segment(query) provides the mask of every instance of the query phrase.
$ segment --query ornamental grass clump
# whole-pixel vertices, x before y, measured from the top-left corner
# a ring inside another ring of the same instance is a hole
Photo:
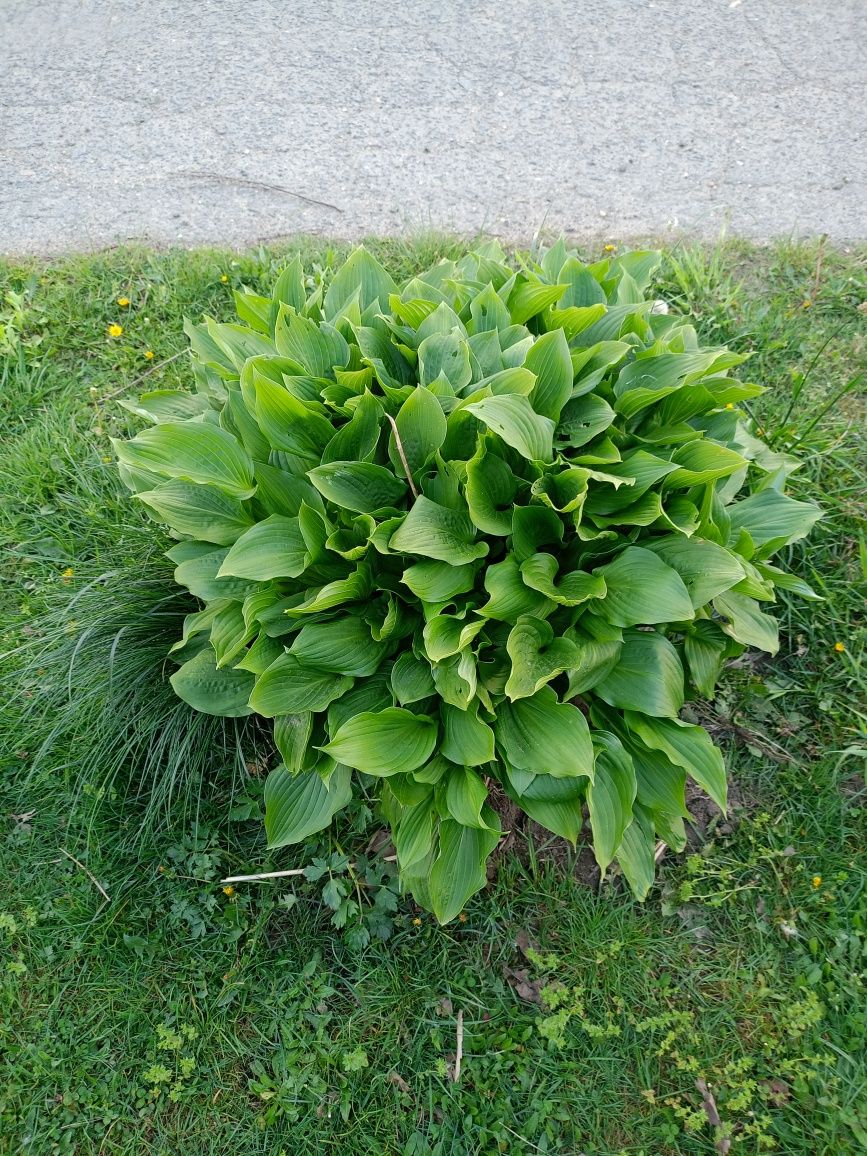
[[[508,798],[537,823],[574,844],[587,823],[600,869],[616,861],[636,897],[651,887],[657,841],[683,849],[686,782],[692,778],[724,810],[727,780],[722,756],[705,730],[678,717],[688,696],[711,697],[724,663],[750,646],[777,652],[777,621],[766,611],[778,588],[815,597],[807,585],[770,562],[780,548],[807,534],[820,511],[783,494],[796,461],[759,441],[741,404],[763,391],[729,375],[745,356],[700,345],[689,319],[657,308],[648,293],[659,254],[638,251],[586,266],[559,242],[536,261],[509,264],[497,244],[487,244],[457,262],[443,261],[399,287],[370,253],[358,248],[333,277],[306,278],[298,259],[283,271],[270,297],[235,293],[240,324],[188,324],[196,391],[154,391],[127,405],[152,425],[116,447],[123,481],[178,541],[169,552],[177,581],[201,602],[172,649],[174,691],[199,712],[270,719],[280,761],[266,779],[265,824],[270,847],[299,843],[326,827],[351,798],[362,774],[391,828],[403,886],[446,923],[486,880],[486,861],[502,836],[497,807]]]

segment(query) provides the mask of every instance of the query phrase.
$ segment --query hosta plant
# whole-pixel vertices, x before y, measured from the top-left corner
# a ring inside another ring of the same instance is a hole
[[[508,800],[548,830],[574,843],[587,825],[600,869],[615,861],[640,899],[652,884],[656,843],[684,847],[685,787],[690,778],[725,809],[726,775],[721,754],[705,730],[678,717],[688,696],[711,697],[723,664],[749,646],[776,653],[779,631],[768,609],[778,588],[811,597],[808,586],[770,561],[782,547],[807,533],[820,512],[783,494],[794,459],[770,451],[756,436],[743,404],[762,390],[729,375],[745,356],[700,344],[688,317],[674,316],[649,291],[659,255],[637,251],[587,266],[558,242],[537,261],[508,262],[497,244],[487,244],[457,262],[442,261],[400,287],[366,250],[358,248],[335,274],[306,277],[297,259],[284,270],[269,297],[237,292],[238,323],[189,324],[195,391],[154,391],[127,405],[151,425],[116,447],[124,482],[174,537],[175,578],[199,600],[172,652],[175,692],[200,712],[269,719],[280,760],[266,782],[266,831],[271,848],[299,842],[327,826],[350,799],[361,776],[391,828],[403,886],[445,923],[483,886]]]

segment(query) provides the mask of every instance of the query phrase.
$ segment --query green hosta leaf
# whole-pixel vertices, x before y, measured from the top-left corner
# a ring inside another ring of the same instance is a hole
[[[456,566],[443,561],[427,561],[417,563],[407,568],[403,573],[401,580],[415,595],[425,602],[434,604],[447,602],[457,595],[473,589],[477,567],[471,564]]]
[[[313,669],[302,664],[294,654],[284,653],[258,679],[250,697],[250,705],[254,711],[266,717],[325,710],[331,702],[352,687],[353,679],[333,672]]]
[[[238,603],[233,602],[223,606],[214,617],[210,635],[210,641],[216,656],[218,670],[233,664],[247,645],[257,635],[257,627],[246,623],[242,608]]]
[[[590,472],[577,466],[555,473],[547,473],[533,482],[531,489],[533,496],[560,513],[573,513],[582,507],[587,496]]]
[[[175,581],[180,585],[186,587],[195,596],[205,601],[227,598],[244,598],[251,588],[250,581],[233,578],[218,578],[217,573],[228,552],[224,550],[213,551],[208,543],[184,543],[204,548],[204,552],[187,558],[179,563],[174,572]]]
[[[441,387],[446,387],[446,392],[451,396],[471,383],[473,375],[468,341],[456,332],[448,334],[432,334],[419,345],[418,352],[420,385],[436,392]]]
[[[176,532],[207,542],[228,546],[252,524],[252,519],[239,500],[210,485],[198,485],[181,481],[166,482],[151,491],[140,492],[137,496]]]
[[[701,439],[679,446],[672,455],[672,461],[680,467],[666,478],[664,488],[693,486],[729,476],[748,466],[746,459],[734,451],[707,439]]]
[[[581,571],[574,571],[563,576],[559,582],[555,581],[558,569],[557,559],[551,554],[540,553],[533,555],[521,563],[520,570],[524,583],[559,604],[566,606],[576,606],[592,598],[603,599],[606,593],[605,579],[598,573],[592,574]]]
[[[367,598],[371,591],[371,578],[369,570],[360,565],[356,572],[343,579],[339,579],[329,583],[314,591],[308,599],[297,605],[287,608],[286,612],[289,617],[297,617],[317,613]]]
[[[560,417],[555,434],[555,440],[558,446],[576,449],[584,446],[600,433],[609,428],[615,420],[615,413],[604,399],[593,394],[589,394],[567,402]]]
[[[487,830],[488,826],[482,817],[482,813],[488,792],[482,779],[477,773],[468,767],[455,767],[449,770],[445,785],[445,802],[449,815],[463,826]]]
[[[437,504],[419,495],[403,523],[389,541],[390,550],[414,554],[447,562],[453,566],[460,566],[487,555],[488,543],[474,541],[476,530],[468,515]]]
[[[249,529],[238,539],[225,556],[218,573],[219,577],[231,576],[259,581],[282,577],[298,577],[310,562],[306,545],[302,535],[298,519],[272,515]]]
[[[742,529],[747,531],[755,545],[779,547],[805,537],[815,523],[823,516],[821,510],[811,503],[797,501],[783,495],[772,489],[765,489],[729,507],[732,541]]]
[[[111,440],[120,461],[133,469],[141,469],[165,478],[201,484],[212,484],[228,495],[243,499],[251,496],[255,490],[252,461],[234,437],[216,426],[199,422],[165,423],[145,430],[129,441]]]
[[[411,475],[416,478],[444,443],[447,431],[446,417],[438,399],[427,388],[417,387],[401,407],[395,420],[400,441]],[[406,472],[392,432],[389,453],[395,470]]]
[[[179,390],[155,390],[144,393],[137,399],[120,399],[119,404],[129,411],[150,421],[158,423],[169,422],[180,422],[201,416],[210,409],[207,397]]]
[[[401,870],[405,870],[427,857],[433,848],[435,809],[432,793],[428,798],[410,807],[404,809],[394,829],[394,844]]]
[[[320,749],[339,761],[371,775],[384,776],[412,771],[420,767],[428,760],[436,744],[438,727],[436,721],[428,717],[416,715],[405,709],[392,707],[378,712],[367,712],[357,715],[343,724],[328,745]]]
[[[396,659],[391,671],[390,680],[394,695],[400,705],[404,706],[430,697],[436,692],[430,665],[427,661],[417,658],[411,651],[406,651]]]
[[[594,854],[601,871],[605,871],[617,852],[626,830],[633,818],[633,805],[637,789],[636,774],[632,759],[616,736],[605,731],[595,731],[593,737],[596,750],[595,774],[593,782],[588,785],[586,795],[593,838]]]
[[[714,608],[723,619],[722,629],[738,642],[763,650],[771,654],[776,654],[779,649],[779,626],[775,619],[761,612],[753,598],[730,591],[716,597],[713,601]]]
[[[508,299],[508,308],[513,325],[521,325],[557,302],[569,286],[563,285],[546,285],[541,282],[517,282]]]
[[[466,711],[470,702],[475,696],[478,684],[478,674],[475,660],[470,650],[466,650],[436,663],[432,669],[433,678],[437,692],[444,702]]]
[[[617,860],[633,894],[641,903],[646,898],[653,884],[655,876],[655,842],[652,823],[641,807],[636,805],[633,811],[633,819],[625,831],[617,852]]]
[[[466,497],[472,522],[484,533],[505,536],[511,532],[514,500],[518,487],[514,474],[502,457],[487,450],[484,441],[480,440],[478,451],[467,464]]]
[[[523,365],[537,377],[529,398],[530,403],[535,412],[558,422],[563,408],[571,396],[573,381],[572,361],[567,339],[562,329],[557,329],[537,339],[531,347]]]
[[[520,617],[509,634],[506,646],[511,662],[511,671],[504,692],[513,703],[516,699],[529,698],[559,674],[576,666],[581,658],[574,644],[566,638],[554,638],[554,631],[547,622],[531,616]]]
[[[216,659],[212,650],[207,648],[185,663],[171,676],[170,681],[175,693],[190,706],[203,713],[228,717],[241,717],[252,713],[248,702],[254,683],[254,677],[249,672],[216,667]]]
[[[593,685],[594,693],[610,705],[622,709],[634,710],[648,715],[676,717],[684,702],[684,682],[682,666],[675,647],[662,635],[655,632],[627,631],[615,666],[605,677]]]
[[[327,713],[327,733],[332,739],[344,724],[358,715],[367,712],[375,713],[394,706],[393,698],[387,675],[381,669],[376,674],[361,681],[329,705]]]
[[[372,305],[384,312],[389,308],[389,295],[397,292],[397,288],[392,278],[379,262],[364,247],[358,247],[347,258],[334,277],[325,295],[323,306],[325,317],[330,320],[339,314],[354,295],[358,293],[358,304],[362,314]]]
[[[671,762],[682,767],[704,789],[724,812],[727,806],[727,786],[726,775],[722,754],[702,727],[690,724],[674,719],[653,718],[627,712],[626,721],[629,728],[648,746],[665,754]]]
[[[348,462],[334,462],[311,469],[308,473],[310,480],[323,497],[341,508],[361,513],[369,513],[397,506],[406,492],[406,484],[385,467],[367,462]]]
[[[509,312],[493,285],[488,284],[476,295],[470,303],[470,310],[472,321],[469,332],[476,334],[488,331],[496,332],[507,328],[511,323]]]
[[[599,605],[600,612],[614,625],[622,627],[692,620],[694,616],[693,606],[686,587],[677,572],[665,564],[652,552],[643,548],[629,546],[612,562],[593,572],[604,579],[608,590]]]
[[[254,374],[255,413],[259,426],[273,448],[297,457],[305,469],[319,462],[322,453],[334,435],[334,429],[330,421],[312,404],[294,396],[287,389],[261,374]]]
[[[486,859],[496,846],[500,836],[499,820],[494,812],[485,806],[482,816],[487,826],[483,829],[466,827],[452,819],[441,819],[439,831],[439,851],[430,873],[429,893],[434,912],[440,923],[448,923],[460,914],[470,897],[486,885]]]
[[[282,469],[257,461],[255,465],[255,476],[257,484],[256,503],[261,506],[266,515],[277,514],[287,517],[297,517],[302,503],[314,508],[322,505],[321,497],[312,485],[304,478],[288,473]]]
[[[684,639],[684,649],[691,680],[700,694],[709,699],[714,697],[716,683],[729,650],[730,642],[717,623],[707,620],[697,620],[690,628]]]
[[[331,622],[310,623],[303,626],[290,647],[290,651],[302,665],[356,677],[367,677],[374,673],[384,658],[387,648],[385,643],[374,641],[368,626],[361,618],[348,615]]]
[[[435,663],[456,654],[468,646],[484,626],[484,621],[478,620],[467,621],[445,614],[438,614],[425,625],[423,632],[424,648],[428,658]]]
[[[326,465],[333,462],[366,461],[372,457],[378,444],[383,414],[381,403],[368,391],[366,390],[354,407],[350,420],[338,430],[326,445],[321,456],[321,464]]]
[[[310,710],[301,713],[278,716],[274,718],[274,741],[287,770],[293,774],[301,770],[310,746],[314,717]]]
[[[569,684],[565,698],[569,699],[590,689],[607,676],[617,663],[622,647],[623,634],[619,628],[612,626],[602,618],[591,614],[584,614],[578,625],[570,629],[568,636],[574,644],[578,655],[577,662],[569,671]]]
[[[443,738],[440,748],[440,753],[453,762],[466,767],[477,766],[494,761],[494,733],[490,726],[478,718],[478,708],[462,710],[444,703],[441,709],[443,727]],[[455,818],[466,821],[459,816],[452,812]]]
[[[648,541],[645,548],[652,551],[664,562],[679,573],[688,591],[694,608],[699,609],[716,597],[742,580],[744,572],[739,560],[727,550],[713,543],[696,537],[686,538],[681,535],[672,535]]]
[[[349,803],[352,797],[351,774],[348,768],[337,766],[326,783],[316,769],[293,774],[284,767],[279,767],[270,773],[265,784],[265,825],[269,848],[273,849],[302,842],[317,832],[329,826],[335,814]]]
[[[296,256],[290,264],[285,267],[276,281],[272,295],[273,300],[277,303],[287,305],[297,312],[302,312],[306,302],[303,269],[300,257]]]
[[[512,551],[517,562],[521,563],[538,552],[541,546],[554,546],[554,553],[559,553],[559,548],[564,536],[564,523],[554,510],[545,506],[533,505],[516,507],[513,513],[512,536]]]
[[[539,461],[551,461],[553,456],[553,444],[554,422],[534,412],[526,397],[511,394],[489,397],[467,405],[466,409],[502,438],[506,444],[517,450],[526,459]]]
[[[558,702],[556,694],[549,687],[544,687],[531,697],[520,699],[513,703],[504,703],[499,707],[495,730],[497,745],[511,765],[519,769],[559,778],[578,776],[593,776],[594,755],[588,727],[583,715],[575,706]]]
[[[485,575],[485,588],[489,594],[489,600],[479,610],[479,614],[489,618],[507,622],[516,622],[521,615],[530,615],[543,618],[556,609],[556,604],[539,592],[529,588],[523,579],[521,570],[514,556],[509,555],[502,562],[489,566]]]
[[[281,306],[275,329],[275,342],[278,353],[294,361],[307,373],[314,377],[330,378],[334,367],[342,368],[348,365],[350,357],[349,347],[341,334],[331,326],[318,324],[314,321]]]

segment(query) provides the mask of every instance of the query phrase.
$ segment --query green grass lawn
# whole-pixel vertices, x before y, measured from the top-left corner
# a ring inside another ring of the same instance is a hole
[[[520,842],[460,921],[441,929],[397,895],[392,866],[373,853],[379,823],[362,799],[327,838],[268,855],[260,822],[262,768],[254,730],[192,715],[167,688],[162,659],[187,606],[160,554],[166,543],[118,485],[108,438],[137,424],[116,402],[144,387],[189,382],[183,315],[230,315],[232,286],[269,287],[288,251],[162,253],[127,249],[54,263],[0,263],[0,562],[4,708],[0,746],[0,999],[0,1153],[307,1154],[715,1154],[774,1150],[793,1156],[867,1151],[867,897],[863,598],[864,428],[865,256],[819,243],[758,248],[732,242],[669,252],[658,294],[695,315],[704,338],[755,354],[740,375],[773,388],[753,405],[770,443],[804,456],[789,491],[821,503],[827,516],[786,562],[825,598],[811,603],[781,593],[782,651],[775,660],[744,655],[725,676],[719,696],[697,716],[725,748],[737,802],[733,821],[714,820],[695,833],[693,853],[662,858],[657,885],[642,907],[613,878],[588,889],[552,841]],[[370,245],[396,276],[406,276],[459,246],[439,239]],[[224,875],[296,867],[306,875],[223,889]],[[365,916],[351,927],[332,926],[332,907],[354,890]],[[307,264],[334,264],[346,250],[311,241],[301,246]],[[452,1078],[459,1012],[464,1028],[461,1080]]]

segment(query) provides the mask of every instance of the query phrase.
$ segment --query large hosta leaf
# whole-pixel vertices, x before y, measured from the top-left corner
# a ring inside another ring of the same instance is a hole
[[[161,477],[203,484],[212,484],[227,494],[241,499],[250,497],[255,491],[252,461],[234,437],[215,425],[198,422],[184,423],[166,423],[144,430],[130,441],[112,440],[119,460],[132,468],[151,472]]]
[[[626,718],[628,727],[648,746],[665,754],[672,763],[682,767],[704,789],[724,812],[727,805],[727,779],[722,754],[702,727],[674,719],[651,718],[627,711]]]
[[[407,489],[406,484],[385,467],[368,462],[348,462],[332,462],[307,471],[310,480],[323,497],[341,508],[357,512],[368,513],[398,505]]]
[[[684,679],[682,666],[675,647],[662,635],[655,632],[627,631],[615,665],[605,677],[594,684],[594,693],[610,705],[621,709],[637,711],[652,716],[676,717],[684,702]]]
[[[340,696],[352,686],[352,678],[338,673],[315,669],[305,665],[293,654],[285,653],[276,660],[258,679],[250,697],[250,705],[253,710],[266,717],[310,711],[324,711],[332,701]]]
[[[599,611],[613,625],[622,627],[691,620],[694,616],[693,606],[687,589],[678,573],[650,551],[639,547],[629,546],[612,562],[594,571],[606,583],[606,593],[599,605]]]
[[[558,778],[593,775],[594,755],[587,722],[579,709],[573,705],[558,702],[556,694],[549,687],[543,687],[532,696],[510,703],[504,702],[499,708],[495,731],[497,744],[510,764],[519,769]]]
[[[390,539],[389,546],[391,550],[414,554],[447,562],[451,565],[459,566],[487,555],[488,543],[475,541],[476,531],[468,514],[438,504],[420,495],[415,501],[404,522]]]
[[[303,666],[357,677],[366,677],[374,673],[384,658],[387,648],[386,643],[373,640],[369,626],[358,616],[346,616],[330,622],[317,622],[304,625],[296,636],[289,650]]]
[[[253,520],[239,500],[214,486],[172,480],[150,491],[139,492],[138,497],[175,531],[199,540],[220,545],[230,545],[252,525]]]
[[[211,648],[206,648],[179,668],[171,677],[170,682],[176,694],[196,710],[208,714],[230,717],[240,717],[252,713],[252,708],[247,704],[254,684],[254,677],[246,671],[216,667],[216,655]]]
[[[218,573],[219,577],[231,576],[259,581],[282,577],[296,577],[303,572],[310,560],[298,518],[289,518],[278,515],[273,515],[254,525],[240,536],[223,560]]]
[[[351,773],[348,768],[337,766],[329,776],[326,785],[317,768],[293,774],[282,765],[270,773],[265,784],[265,825],[269,848],[277,848],[301,842],[328,826],[336,813],[348,804],[352,798]]]
[[[436,743],[438,727],[436,721],[427,717],[414,714],[403,708],[388,708],[378,712],[364,712],[346,721],[322,750],[338,761],[375,776],[386,776],[412,771],[423,765],[430,756]]]
[[[511,672],[505,686],[505,693],[511,701],[532,696],[561,672],[575,668],[581,660],[576,645],[567,638],[555,638],[553,629],[548,622],[532,616],[521,616],[508,636],[506,647],[511,663]]]
[[[466,406],[467,410],[527,459],[546,462],[552,460],[554,424],[553,420],[536,413],[526,397],[510,394],[485,398]]]
[[[439,851],[430,872],[429,892],[435,916],[442,923],[447,923],[458,916],[471,896],[486,884],[486,860],[499,840],[500,831],[498,818],[490,808],[485,807],[482,812],[487,828],[467,827],[451,818],[441,820],[439,831]]]
[[[586,796],[593,839],[593,851],[600,868],[603,873],[615,856],[633,816],[633,804],[638,786],[632,758],[614,734],[598,730],[593,736],[596,749],[595,774],[593,781],[588,785]]]

